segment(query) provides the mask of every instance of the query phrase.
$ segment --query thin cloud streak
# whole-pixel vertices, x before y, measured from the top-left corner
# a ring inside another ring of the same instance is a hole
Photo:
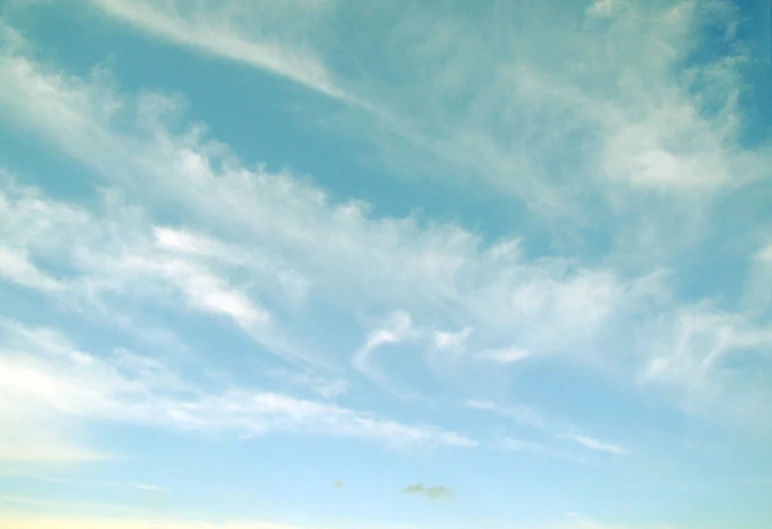
[[[590,437],[579,435],[570,435],[565,437],[587,448],[598,451],[608,452],[617,455],[626,454],[627,450],[617,445],[600,441]]]
[[[465,403],[467,408],[481,410],[496,414],[506,418],[522,426],[526,426],[547,433],[556,439],[567,439],[588,449],[620,455],[627,453],[627,449],[611,443],[600,441],[589,436],[573,433],[577,428],[573,425],[548,419],[531,407],[519,405],[501,405],[488,401],[470,400]],[[543,444],[517,439],[505,439],[497,444],[506,449],[564,457],[568,456]]]
[[[3,340],[0,344],[0,370],[2,402],[0,413],[5,419],[25,417],[22,423],[39,430],[50,416],[68,419],[77,423],[109,420],[131,424],[210,434],[260,436],[276,431],[290,431],[310,434],[369,440],[396,447],[447,445],[459,447],[474,447],[476,442],[460,434],[431,427],[412,426],[334,405],[295,398],[290,396],[231,387],[220,393],[205,390],[179,378],[173,370],[157,360],[120,350],[104,360],[79,351],[58,335],[46,330],[37,330],[51,337],[46,344],[26,338],[37,331],[6,321]],[[56,423],[49,423],[49,439],[56,439]],[[14,454],[0,453],[0,459],[16,458]],[[16,432],[24,441],[24,430]]]
[[[318,59],[306,52],[294,49],[275,40],[260,41],[241,37],[235,29],[224,21],[221,28],[212,22],[220,18],[214,13],[209,13],[205,16],[194,14],[190,19],[172,9],[165,10],[160,4],[142,1],[106,0],[88,0],[115,19],[134,26],[150,34],[186,47],[192,47],[202,51],[259,68],[290,80],[331,97],[345,101],[354,99],[335,84],[330,75]]]

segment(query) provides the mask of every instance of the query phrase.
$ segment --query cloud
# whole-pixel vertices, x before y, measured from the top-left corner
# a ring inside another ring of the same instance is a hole
[[[334,119],[314,119],[318,122],[341,124],[338,132],[379,145],[382,161],[398,174],[430,178],[433,186],[445,186],[488,203],[493,196],[509,210],[527,209],[529,214],[515,220],[526,230],[549,232],[549,245],[567,255],[586,256],[583,249],[607,239],[612,260],[636,270],[675,266],[685,250],[716,237],[711,217],[726,207],[760,195],[772,150],[767,138],[753,144],[744,141],[748,116],[759,110],[742,108],[744,90],[755,81],[747,78],[748,55],[742,40],[730,36],[741,15],[729,2],[653,2],[601,0],[587,3],[586,9],[566,10],[555,0],[537,5],[481,6],[470,20],[457,17],[447,5],[424,5],[385,11],[342,0],[293,9],[276,2],[230,3],[226,9],[214,2],[199,2],[182,8],[142,1],[93,0],[101,11],[158,38],[271,72],[337,100],[354,101]],[[349,46],[361,40],[391,43],[376,50]],[[714,29],[724,34],[724,40],[709,38]],[[477,323],[460,321],[459,327]]]
[[[50,199],[37,189],[19,185],[7,178],[4,186],[0,187],[0,217],[4,222],[2,232],[7,241],[15,245],[17,254],[23,256],[24,267],[19,265],[20,258],[0,260],[17,264],[2,268],[14,273],[8,278],[18,284],[47,293],[77,310],[104,311],[104,306],[119,297],[123,299],[123,307],[139,302],[165,305],[175,308],[186,306],[190,309],[228,318],[257,342],[270,345],[269,352],[311,365],[324,362],[302,353],[282,335],[282,330],[273,324],[270,314],[252,294],[232,285],[225,271],[236,266],[250,269],[274,295],[287,299],[284,278],[291,270],[266,265],[259,259],[250,260],[220,242],[153,225],[146,211],[126,205],[120,194],[108,193],[103,197],[105,213],[101,215],[81,207]],[[35,263],[46,262],[48,270],[44,271]],[[120,315],[121,306],[114,311]],[[25,224],[29,229],[18,229]]]
[[[210,275],[204,271],[183,261],[171,260],[162,264],[162,272],[170,277],[179,287],[190,304],[201,309],[230,316],[240,325],[248,329],[269,323],[270,317],[267,312],[258,308],[241,293],[232,291],[220,278]],[[140,266],[146,263],[135,263]]]
[[[489,19],[478,29],[453,20],[441,12],[427,9],[422,22],[434,28],[434,32],[406,32],[413,49],[430,50],[415,55],[407,65],[433,60],[457,45],[456,61],[446,61],[438,74],[429,79],[415,76],[403,102],[422,120],[422,130],[430,129],[444,140],[438,154],[471,171],[476,179],[524,198],[524,202],[546,214],[587,216],[593,213],[576,211],[586,200],[598,197],[606,214],[620,202],[636,208],[628,189],[635,188],[655,194],[642,203],[659,203],[658,194],[703,194],[740,183],[732,174],[758,179],[765,154],[746,151],[739,146],[737,92],[742,82],[738,71],[739,51],[697,64],[689,61],[706,15],[699,3],[656,4],[635,2],[597,2],[587,10],[592,19],[603,13],[603,23],[581,19],[577,12],[555,12],[555,8],[512,7],[519,20],[529,20],[530,31],[506,31],[508,22]],[[495,39],[501,52],[482,55],[477,51],[492,39],[481,34],[481,28],[501,27],[503,36]],[[421,110],[417,90],[445,95],[447,99]],[[471,99],[467,112],[452,106],[453,96]],[[550,156],[573,160],[570,168],[550,161]],[[565,180],[581,175],[581,187]],[[610,49],[600,41],[616,43]]]
[[[456,361],[459,351],[509,351],[484,359],[464,354],[454,367],[462,370],[468,361],[512,360],[528,350],[530,362],[560,354],[639,383],[639,388],[675,393],[684,410],[707,410],[706,402],[726,402],[726,409],[749,409],[734,416],[758,425],[757,411],[769,397],[762,381],[748,372],[733,379],[723,367],[677,370],[671,345],[682,320],[667,274],[657,271],[641,277],[612,257],[587,266],[579,258],[525,254],[516,236],[493,242],[454,223],[424,222],[416,215],[393,217],[374,215],[368,205],[358,201],[336,202],[319,187],[288,173],[245,168],[225,146],[207,138],[198,124],[173,134],[166,125],[168,114],[178,110],[179,101],[158,93],[120,94],[102,72],[83,79],[49,69],[9,48],[0,57],[0,105],[16,125],[24,127],[81,163],[140,207],[130,207],[113,191],[106,191],[101,214],[45,197],[39,190],[6,182],[3,187],[2,234],[5,248],[13,248],[14,264],[5,266],[16,280],[81,310],[90,304],[105,314],[120,313],[128,306],[158,305],[179,311],[181,299],[190,310],[228,319],[271,354],[311,369],[330,369],[348,362],[313,331],[314,311],[304,312],[307,307],[330,307],[345,313],[393,314],[398,307],[423,329],[461,329],[434,335],[435,361],[447,352]],[[352,318],[352,332],[365,336],[354,364],[378,376],[371,363],[373,350],[401,336],[389,327],[363,328]],[[653,42],[681,41],[688,12],[674,11],[673,28],[659,28]],[[557,86],[527,74],[517,82],[533,82],[528,97],[550,97],[538,107],[545,112]],[[161,203],[187,220],[184,228],[154,222],[153,211]],[[741,327],[750,335],[765,328],[744,313],[725,313]],[[764,342],[757,340],[745,348],[757,362]],[[696,127],[710,135],[714,125],[695,118]],[[716,383],[695,384],[695,372]],[[570,92],[566,101],[585,99]],[[66,284],[67,288],[45,288],[53,284]],[[635,38],[645,38],[635,25]]]
[[[121,99],[106,88],[40,71],[37,65],[21,57],[5,56],[2,68],[9,78],[2,96],[9,110],[105,178],[128,189],[154,189],[150,202],[164,201],[217,233],[238,231],[240,240],[249,240],[251,250],[241,249],[246,256],[261,255],[281,271],[284,266],[309,279],[314,296],[341,299],[366,299],[389,312],[400,306],[409,314],[432,315],[424,324],[433,327],[457,325],[520,337],[521,347],[538,351],[555,352],[591,338],[630,302],[629,283],[609,270],[585,268],[570,259],[555,257],[526,261],[511,240],[488,244],[478,235],[453,224],[423,224],[414,216],[396,218],[368,216],[367,206],[357,202],[333,204],[320,189],[287,175],[246,170],[229,157],[217,154],[210,142],[197,139],[198,132],[176,137],[154,124],[153,143],[143,143],[140,133],[115,129],[103,118],[95,92],[110,100]],[[203,274],[201,259],[209,266],[217,264],[191,240],[202,241],[197,234],[157,231],[157,244],[186,264],[178,286],[193,305],[233,316],[239,323],[265,320],[259,308],[247,306],[240,296],[222,290],[221,284],[207,277],[186,280],[187,274]],[[269,344],[273,329],[251,328],[251,333]],[[140,100],[122,99],[124,109],[147,106]],[[64,136],[57,133],[66,127],[73,132]],[[365,358],[377,343],[363,349]],[[168,270],[174,261],[159,266]]]
[[[171,368],[157,359],[142,356],[120,349],[103,358],[79,351],[58,333],[45,329],[31,329],[6,320],[0,346],[0,414],[6,427],[0,440],[17,437],[18,446],[40,446],[34,433],[43,433],[53,449],[52,454],[34,448],[21,454],[8,449],[8,442],[0,443],[0,460],[48,461],[68,448],[58,446],[69,430],[59,431],[58,420],[72,427],[97,421],[114,421],[141,426],[158,427],[180,432],[194,432],[225,435],[255,436],[281,431],[370,440],[397,447],[444,445],[463,447],[475,446],[474,441],[460,434],[431,427],[412,426],[334,405],[295,398],[287,395],[231,387],[222,391],[207,390],[183,379]],[[68,461],[79,454],[65,451]]]
[[[553,420],[546,417],[541,413],[530,407],[522,405],[502,405],[487,401],[470,400],[465,403],[468,408],[491,412],[511,420],[517,424],[547,433],[556,439],[568,439],[588,449],[620,455],[627,453],[627,449],[611,443],[600,441],[592,437],[576,433],[580,429],[571,423]],[[496,443],[500,447],[511,450],[521,451],[574,459],[569,455],[539,443],[512,438],[508,438]]]
[[[54,279],[43,273],[33,264],[28,259],[24,251],[16,251],[0,246],[0,274],[12,282],[31,288],[43,290],[58,290],[64,288],[62,284]]]
[[[463,351],[467,348],[465,343],[474,330],[470,327],[467,327],[458,332],[436,331],[434,334],[434,347],[438,350],[448,349],[452,351]]]
[[[415,337],[418,331],[414,328],[409,314],[404,311],[397,311],[390,315],[384,325],[371,332],[362,347],[353,354],[352,365],[361,373],[382,385],[388,385],[388,380],[373,364],[373,354],[378,348],[388,344],[398,343],[411,337]]]
[[[657,4],[603,0],[592,3],[585,11],[557,9],[559,5],[509,7],[510,17],[500,17],[497,9],[480,9],[475,22],[457,19],[449,9],[426,5],[376,25],[372,19],[384,16],[382,11],[363,9],[350,2],[319,2],[300,10],[277,6],[275,2],[257,2],[250,6],[201,2],[184,10],[143,2],[92,0],[104,13],[157,37],[282,76],[333,98],[359,101],[354,110],[366,113],[364,132],[386,149],[401,149],[405,161],[405,143],[425,159],[437,158],[459,178],[465,173],[500,190],[520,196],[529,207],[577,213],[575,199],[599,194],[612,201],[619,200],[618,191],[628,185],[661,192],[710,191],[733,183],[730,175],[738,169],[760,170],[761,159],[739,146],[737,92],[742,83],[737,69],[743,53],[737,48],[724,56],[685,66],[704,23],[732,25],[735,15],[728,9],[710,11],[700,3]],[[366,26],[377,40],[399,43],[364,61],[334,61],[342,37],[325,29],[344,15],[357,22],[345,34],[355,40]],[[589,191],[555,176],[554,163],[560,156],[577,161],[573,166],[593,188]],[[401,83],[398,90],[378,68],[383,63],[390,64]],[[430,63],[438,65],[433,76],[426,76],[419,65]],[[322,64],[327,62],[347,67],[345,76]],[[511,20],[530,21],[514,30]],[[425,93],[437,95],[426,105]]]
[[[6,462],[88,462],[111,456],[91,446],[91,427],[107,423],[217,436],[248,437],[279,432],[367,440],[389,446],[476,446],[472,436],[422,424],[408,424],[357,408],[369,400],[347,378],[359,371],[361,384],[408,381],[465,394],[480,373],[539,375],[559,362],[594,369],[626,388],[657,394],[663,401],[706,418],[765,427],[770,403],[768,251],[761,249],[753,260],[748,299],[737,303],[726,283],[701,281],[710,266],[691,264],[721,247],[726,234],[714,221],[766,186],[761,179],[770,165],[768,145],[746,140],[740,108],[743,52],[737,42],[723,42],[729,53],[699,48],[705,3],[593,2],[568,11],[553,4],[479,6],[473,17],[457,17],[439,5],[368,7],[343,0],[309,3],[261,1],[237,4],[94,0],[97,11],[161,39],[258,68],[349,105],[326,105],[319,112],[339,112],[345,119],[320,120],[375,143],[394,172],[435,179],[466,198],[494,196],[493,204],[522,235],[508,233],[501,239],[450,221],[427,221],[421,212],[391,216],[359,200],[342,200],[295,173],[245,165],[199,123],[185,123],[183,97],[150,92],[122,93],[104,68],[80,77],[30,59],[17,38],[0,53],[0,110],[8,126],[27,130],[40,147],[64,153],[83,166],[77,176],[101,178],[100,196],[62,199],[6,178],[0,187],[0,266],[3,312],[15,313],[13,296],[52,313],[29,312],[27,319],[99,317],[139,336],[143,315],[173,338],[190,324],[225,351],[234,343],[276,369],[281,382],[302,388],[304,396],[263,388],[245,368],[237,382],[216,380],[204,369],[191,374],[169,359],[96,344],[85,353],[60,335],[32,324],[4,324],[0,341],[0,422],[0,453]],[[551,457],[622,455],[630,450],[527,406],[471,401],[468,407],[489,411],[550,438],[546,444],[512,436],[499,442],[499,448]],[[394,346],[410,350],[398,372],[385,372],[386,356]],[[417,484],[405,491],[435,499],[450,491]],[[358,30],[382,45],[363,61]],[[766,248],[754,232],[732,249]],[[303,103],[320,101],[301,89],[292,95]],[[562,526],[603,527],[582,518]],[[212,363],[230,363],[229,355],[208,355]],[[735,15],[717,16],[709,23],[728,24]],[[443,378],[445,366],[460,376]]]
[[[423,226],[414,218],[369,218],[360,203],[332,204],[320,189],[299,182],[289,175],[250,171],[209,155],[207,143],[189,145],[191,137],[172,137],[162,130],[155,131],[156,142],[146,145],[103,122],[97,109],[89,109],[93,88],[78,82],[62,87],[62,78],[41,73],[26,58],[6,57],[4,70],[13,81],[5,90],[14,113],[35,112],[24,121],[47,136],[67,126],[80,132],[57,137],[58,145],[98,171],[103,177],[132,189],[144,180],[144,189],[154,189],[153,200],[166,200],[214,230],[221,226],[238,227],[253,246],[251,253],[270,250],[271,262],[286,263],[290,255],[302,255],[289,265],[305,277],[312,277],[316,295],[353,292],[390,307],[403,306],[405,311],[436,312],[435,318],[464,317],[468,321],[498,328],[510,328],[512,333],[528,332],[535,342],[567,341],[593,332],[602,325],[614,306],[620,303],[624,287],[609,271],[585,269],[563,258],[523,261],[503,243],[487,247],[478,236],[452,224]],[[210,300],[229,301],[221,310],[236,317],[244,313],[242,302],[234,304],[235,298],[190,293],[190,301],[213,309]],[[74,123],[60,123],[58,107],[66,108]],[[471,283],[459,281],[470,274],[481,279]],[[32,107],[31,91],[44,100]],[[158,244],[168,249],[169,239],[161,237]],[[183,291],[189,292],[191,284],[182,283]],[[52,107],[50,112],[40,114],[44,107]],[[186,260],[195,257],[183,252]]]
[[[704,302],[696,305],[683,307],[640,332],[638,347],[643,351],[638,381],[643,386],[660,388],[682,408],[690,412],[721,419],[738,426],[753,426],[756,431],[771,433],[767,424],[756,420],[772,398],[767,371],[770,361],[768,351],[772,341],[772,327],[752,313],[735,313],[719,310],[712,303]]]
[[[626,454],[627,450],[617,445],[600,441],[590,437],[579,435],[570,435],[565,437],[587,448],[598,451],[608,452],[617,455]]]
[[[508,364],[521,361],[531,356],[531,352],[526,350],[515,347],[510,348],[500,349],[491,349],[479,352],[475,355],[481,359],[487,361],[500,364]]]
[[[619,0],[598,0],[587,7],[587,14],[592,17],[610,17],[619,7]]]
[[[334,98],[345,100],[348,96],[336,84],[320,60],[311,53],[310,46],[298,46],[296,42],[283,41],[280,35],[271,36],[272,30],[280,26],[281,21],[287,22],[291,20],[285,10],[290,11],[294,18],[309,8],[318,17],[318,9],[324,2],[304,3],[302,10],[289,8],[278,9],[275,2],[259,2],[259,9],[249,8],[232,3],[226,5],[209,2],[190,7],[186,10],[177,9],[171,4],[163,5],[156,2],[113,0],[90,0],[92,4],[114,19],[131,25],[153,36],[190,48],[262,69]],[[267,22],[269,9],[274,17],[273,24]],[[240,29],[235,26],[240,22],[247,26]]]
[[[426,487],[421,483],[410,485],[403,489],[403,493],[411,495],[423,495],[432,500],[444,499],[453,497],[453,493],[449,488],[441,486]]]

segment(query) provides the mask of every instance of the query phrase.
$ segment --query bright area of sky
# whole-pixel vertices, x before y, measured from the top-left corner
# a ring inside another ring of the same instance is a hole
[[[5,0],[0,8],[0,524],[8,529],[488,529],[767,529],[772,513],[772,73],[769,63],[769,11],[762,0],[743,4],[714,0],[487,1],[172,0]]]

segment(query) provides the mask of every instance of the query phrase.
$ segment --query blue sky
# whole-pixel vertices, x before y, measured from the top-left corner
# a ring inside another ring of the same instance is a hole
[[[772,207],[772,128],[768,6],[720,1],[354,2],[346,0],[162,1],[139,0],[5,1],[0,11],[0,526],[29,529],[328,529],[363,528],[662,529],[763,528],[772,516]]]

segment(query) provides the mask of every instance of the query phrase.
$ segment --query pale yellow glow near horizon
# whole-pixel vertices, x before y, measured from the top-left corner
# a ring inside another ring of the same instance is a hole
[[[293,526],[262,522],[245,522],[223,523],[195,522],[160,520],[100,518],[96,517],[90,518],[72,518],[30,517],[26,516],[10,517],[0,516],[0,528],[5,529],[311,529],[307,527]]]

